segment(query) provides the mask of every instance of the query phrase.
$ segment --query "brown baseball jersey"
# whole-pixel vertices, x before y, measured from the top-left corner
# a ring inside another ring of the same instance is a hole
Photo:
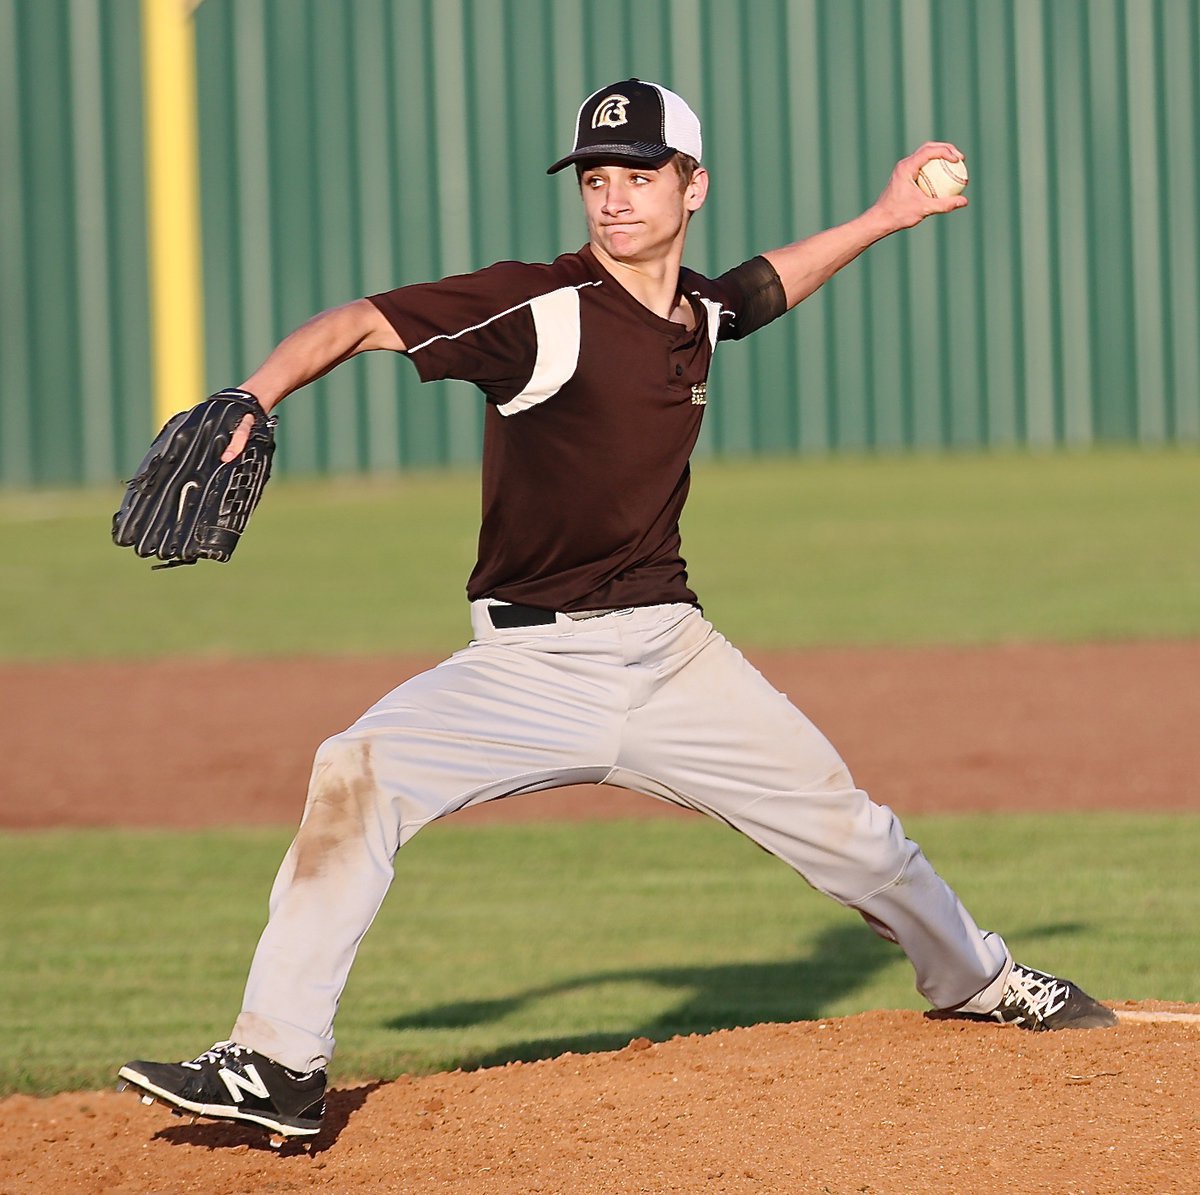
[[[655,315],[615,280],[586,246],[546,264],[502,262],[472,273],[374,295],[371,300],[392,324],[424,381],[454,377],[476,384],[487,398],[482,469],[482,517],[478,562],[468,583],[468,595],[563,611],[695,601],[681,553],[679,522],[690,484],[689,460],[701,426],[710,363],[717,341],[738,338],[764,322],[754,301],[764,279],[778,289],[778,278],[762,257],[714,281],[682,269],[679,289],[694,311],[691,328]]]

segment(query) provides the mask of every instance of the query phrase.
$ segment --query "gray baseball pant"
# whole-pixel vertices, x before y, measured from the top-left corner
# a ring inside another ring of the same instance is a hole
[[[877,934],[899,943],[915,969],[917,989],[934,1007],[986,1013],[997,1005],[1012,959],[1000,936],[982,932],[889,809],[869,801],[827,739],[689,604],[631,608],[580,620],[559,613],[554,624],[501,630],[491,625],[488,600],[472,603],[473,641],[440,665],[403,683],[318,749],[302,821],[272,887],[269,920],[252,961],[243,1006],[230,1038],[302,1072],[329,1061],[334,1053],[333,1020],[356,952],[393,879],[394,854],[423,826],[454,811],[500,797],[587,781],[622,786],[708,814],[736,828],[795,869],[810,885],[860,912]]]

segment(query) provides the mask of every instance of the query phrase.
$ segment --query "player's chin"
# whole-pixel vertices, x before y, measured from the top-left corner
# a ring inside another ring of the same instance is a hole
[[[602,242],[607,253],[615,260],[625,262],[633,262],[653,257],[652,246],[645,235],[636,231],[614,230],[605,230]]]
[[[640,244],[642,239],[637,230],[631,227],[610,227],[603,230],[603,239],[610,251],[623,253],[633,250]]]

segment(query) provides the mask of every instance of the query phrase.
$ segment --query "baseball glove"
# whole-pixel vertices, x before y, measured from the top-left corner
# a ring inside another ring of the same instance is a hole
[[[117,546],[132,547],[138,556],[160,558],[159,569],[197,562],[200,558],[228,562],[270,476],[276,418],[267,416],[255,396],[238,389],[226,389],[170,419],[152,443],[113,518],[112,537]],[[255,418],[245,449],[231,462],[219,460],[245,415]]]

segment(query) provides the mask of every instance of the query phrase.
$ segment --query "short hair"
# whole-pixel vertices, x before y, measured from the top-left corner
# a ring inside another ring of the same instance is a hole
[[[698,160],[690,155],[677,151],[670,160],[680,179],[681,190],[687,188],[699,166]]]

